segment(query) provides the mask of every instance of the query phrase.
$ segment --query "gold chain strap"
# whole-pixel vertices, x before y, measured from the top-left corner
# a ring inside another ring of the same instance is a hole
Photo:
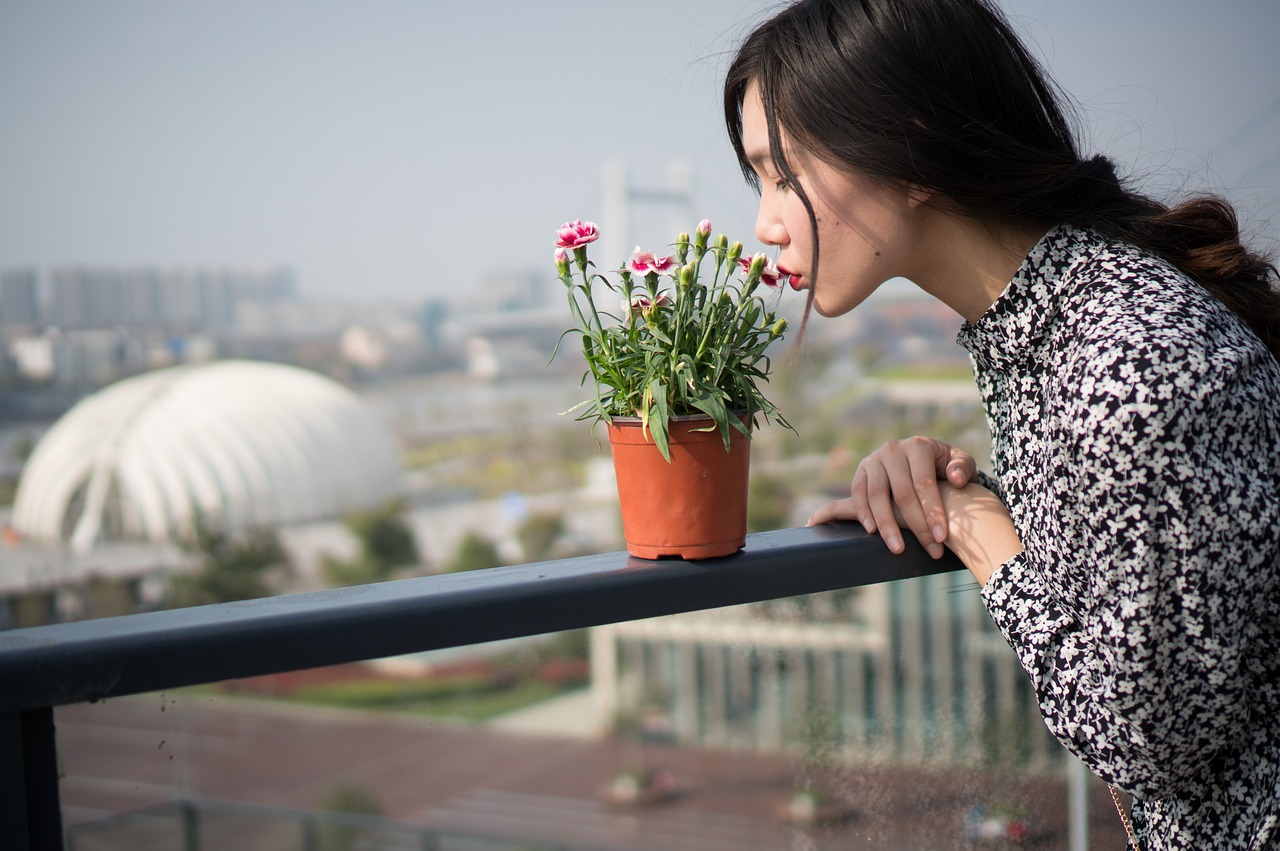
[[[1129,817],[1124,810],[1121,804],[1119,796],[1115,786],[1108,784],[1109,789],[1114,803],[1121,820],[1125,828],[1129,842],[1136,851],[1141,851],[1141,848],[1136,839]]]

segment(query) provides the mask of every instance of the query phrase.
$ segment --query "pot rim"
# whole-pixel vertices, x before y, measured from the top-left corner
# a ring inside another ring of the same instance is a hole
[[[711,416],[701,412],[696,414],[690,414],[673,416],[668,418],[667,422],[682,422],[696,420],[711,420]],[[631,416],[615,415],[609,417],[609,423],[632,424],[638,424],[642,423],[642,418],[637,416]],[[741,419],[746,417],[747,413],[744,409],[731,412]]]

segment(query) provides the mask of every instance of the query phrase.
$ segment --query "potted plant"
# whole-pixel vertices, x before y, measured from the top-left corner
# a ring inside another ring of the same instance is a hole
[[[596,273],[586,248],[600,236],[596,225],[578,220],[564,224],[558,231],[555,261],[575,325],[561,336],[579,334],[587,367],[581,383],[592,382],[593,395],[565,413],[579,411],[578,419],[608,422],[628,552],[641,558],[705,558],[735,553],[745,541],[750,436],[760,417],[791,427],[760,390],[772,367],[767,351],[786,331],[786,319],[777,317],[776,300],[764,296],[779,289],[779,272],[764,253],[742,258],[743,245],[720,235],[711,240],[711,222],[702,220],[691,237],[680,233],[669,256],[637,248],[613,277]],[[609,310],[596,305],[598,293],[609,299]]]

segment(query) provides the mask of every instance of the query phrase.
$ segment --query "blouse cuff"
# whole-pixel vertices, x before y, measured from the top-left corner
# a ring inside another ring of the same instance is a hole
[[[1030,562],[1024,550],[998,567],[991,575],[981,591],[983,601],[992,619],[1021,660],[1023,667],[1039,688],[1056,665],[1055,656],[1067,649],[1062,645],[1073,643],[1068,635],[1075,630],[1072,618],[1052,601],[1052,596],[1047,592],[1039,568]]]

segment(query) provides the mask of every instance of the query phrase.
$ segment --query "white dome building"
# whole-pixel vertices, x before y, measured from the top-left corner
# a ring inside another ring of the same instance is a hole
[[[17,532],[32,541],[69,542],[73,550],[85,553],[99,540],[172,541],[190,536],[197,515],[229,531],[334,517],[356,508],[368,507],[402,494],[403,470],[396,441],[352,393],[331,380],[297,367],[249,361],[223,361],[161,370],[121,381],[81,401],[63,416],[40,441],[28,461],[15,498],[12,523]]]

